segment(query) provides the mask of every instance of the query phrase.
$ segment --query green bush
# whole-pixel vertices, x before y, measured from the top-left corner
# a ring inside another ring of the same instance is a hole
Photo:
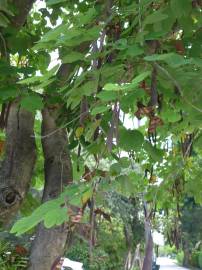
[[[199,251],[193,251],[191,255],[190,261],[190,265],[194,267],[198,267],[199,265]]]
[[[113,219],[113,227],[109,222],[104,220],[99,225],[99,233],[97,237],[96,245],[93,250],[92,259],[90,263],[89,256],[89,247],[88,242],[82,241],[79,237],[75,239],[74,238],[75,242],[74,246],[69,249],[65,254],[66,257],[73,260],[83,262],[85,270],[112,270],[123,269],[125,254],[126,256],[126,251],[125,240],[123,232],[123,225],[119,219]]]
[[[89,256],[88,252],[87,245],[81,244],[77,244],[72,247],[65,253],[65,257],[67,257],[72,260],[78,261],[83,263],[85,270],[89,267]]]
[[[118,261],[112,261],[110,255],[100,248],[99,247],[94,249],[92,262],[90,262],[89,255],[88,251],[89,249],[88,245],[83,243],[82,245],[81,243],[75,245],[71,248],[65,253],[65,256],[72,260],[79,261],[83,263],[84,267],[85,270],[114,270],[121,269],[121,265],[116,262]]]
[[[179,251],[176,256],[177,261],[179,265],[183,265],[184,254],[183,251]]]
[[[166,246],[159,247],[159,256],[170,256],[173,257],[171,258],[176,257],[177,252],[175,246],[166,245]]]
[[[202,251],[194,250],[196,251],[193,251],[191,256],[190,263],[191,266],[202,269]]]
[[[202,268],[202,251],[200,251],[198,255],[198,266],[201,270]]]

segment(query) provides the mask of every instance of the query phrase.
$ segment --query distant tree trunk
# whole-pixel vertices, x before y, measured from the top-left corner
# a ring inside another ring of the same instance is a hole
[[[66,131],[65,129],[58,129],[56,122],[56,117],[55,115],[56,111],[50,111],[47,107],[43,111],[42,134],[42,143],[45,161],[44,169],[45,171],[45,186],[43,194],[43,202],[52,199],[56,198],[61,192],[64,185],[67,185],[72,182],[72,173],[71,162],[68,149],[68,143]],[[50,270],[54,262],[58,256],[62,256],[64,252],[64,248],[66,243],[67,237],[67,229],[65,229],[64,225],[54,227],[50,229],[46,229],[43,224],[40,224],[37,229],[36,237],[32,246],[30,259],[30,263],[29,270]]]
[[[124,232],[126,243],[127,250],[128,250],[125,262],[125,266],[124,268],[125,270],[129,270],[131,269],[132,259],[132,239],[133,241],[130,230],[126,224],[124,227]]]
[[[144,263],[143,261],[143,266],[142,270],[150,270],[152,269],[152,265],[153,249],[153,241],[151,233],[149,235],[148,241],[146,247],[145,254]]]
[[[142,264],[141,254],[140,247],[140,245],[141,247],[140,242],[136,247],[135,253],[132,261],[131,269],[135,268],[136,264],[138,268],[139,269],[141,270],[143,265]]]
[[[150,212],[149,214],[148,206],[146,202],[144,202],[145,220],[145,256],[144,258],[142,270],[151,270],[152,268],[153,250],[153,241],[151,229]]]
[[[189,241],[187,239],[183,239],[183,247],[184,255],[183,262],[183,266],[188,267],[189,267],[190,263],[190,254]]]
[[[94,261],[93,260],[93,251],[95,243],[95,237],[96,231],[95,233],[96,227],[95,229],[96,218],[95,211],[94,213],[95,207],[95,203],[94,194],[91,199],[90,216],[90,231],[89,248],[89,252],[90,262]]]
[[[0,182],[0,219],[3,224],[7,224],[18,211],[22,201],[25,196],[29,186],[36,158],[36,148],[34,136],[34,115],[31,113],[19,107],[19,102],[16,101],[11,103],[9,107],[9,113],[7,121],[6,132],[5,157],[1,165]]]

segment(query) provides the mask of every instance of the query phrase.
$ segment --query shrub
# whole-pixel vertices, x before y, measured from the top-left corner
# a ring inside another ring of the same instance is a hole
[[[179,265],[183,265],[184,254],[183,251],[179,251],[176,256],[177,261]]]
[[[116,260],[112,260],[109,254],[107,253],[102,249],[98,247],[94,249],[92,262],[90,262],[89,255],[88,251],[89,249],[88,245],[83,243],[82,245],[81,243],[75,245],[66,252],[65,256],[72,260],[78,261],[83,263],[84,267],[85,270],[114,270],[121,269],[121,265],[117,263],[117,261]]]
[[[200,251],[198,255],[198,266],[201,270],[202,268],[202,251]]]
[[[191,255],[190,261],[190,265],[194,267],[198,267],[199,265],[199,251],[193,251]]]
[[[159,247],[159,256],[168,256],[172,257],[172,258],[176,256],[177,252],[175,246],[166,245],[166,246]]]
[[[89,265],[89,258],[87,245],[81,244],[77,244],[72,247],[65,253],[65,257],[67,257],[72,260],[78,261],[83,263],[85,270],[87,270],[87,269]]]

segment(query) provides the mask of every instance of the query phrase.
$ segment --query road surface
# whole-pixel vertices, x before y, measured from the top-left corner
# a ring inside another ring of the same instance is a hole
[[[160,270],[188,270],[188,268],[185,268],[177,265],[175,261],[166,257],[161,257],[157,259],[157,264],[160,265]]]

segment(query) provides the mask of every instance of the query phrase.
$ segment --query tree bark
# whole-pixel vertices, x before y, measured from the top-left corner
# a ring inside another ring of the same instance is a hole
[[[145,256],[144,258],[142,270],[150,270],[152,269],[153,253],[153,242],[151,226],[150,213],[149,208],[148,210],[148,205],[146,201],[144,201],[144,205],[145,219],[145,252]]]
[[[151,233],[149,235],[148,242],[146,248],[145,256],[143,264],[143,266],[142,270],[150,270],[152,269],[152,265],[153,249],[153,241]]]
[[[44,202],[48,200],[53,199],[59,195],[62,190],[64,185],[67,185],[72,182],[72,173],[71,162],[68,149],[68,143],[66,131],[65,129],[58,129],[56,122],[56,116],[57,110],[53,112],[46,108],[43,111],[42,134],[42,143],[45,160],[44,168],[45,172],[45,184],[42,201]],[[36,237],[33,244],[31,251],[30,263],[29,270],[50,270],[54,262],[58,256],[62,256],[63,254],[68,232],[63,225],[51,228],[52,229],[46,229],[43,224],[40,224],[37,229]]]
[[[1,164],[0,181],[0,222],[4,225],[9,223],[12,217],[16,214],[29,187],[36,158],[36,147],[34,137],[34,115],[31,113],[19,107],[19,102],[16,100],[8,105],[8,115],[6,121],[6,133],[5,156]],[[16,8],[16,15],[11,18],[11,23],[14,28],[18,29],[23,25],[32,6],[35,0],[21,0],[23,1],[13,0],[12,3]]]
[[[34,125],[34,116],[32,113],[25,110],[19,107],[19,103],[16,101],[11,104],[7,121],[6,132],[6,136],[5,157],[1,165],[0,182],[0,219],[3,224],[7,224],[13,216],[17,212],[26,193],[28,189],[32,174],[36,158],[36,148],[33,129]]]

